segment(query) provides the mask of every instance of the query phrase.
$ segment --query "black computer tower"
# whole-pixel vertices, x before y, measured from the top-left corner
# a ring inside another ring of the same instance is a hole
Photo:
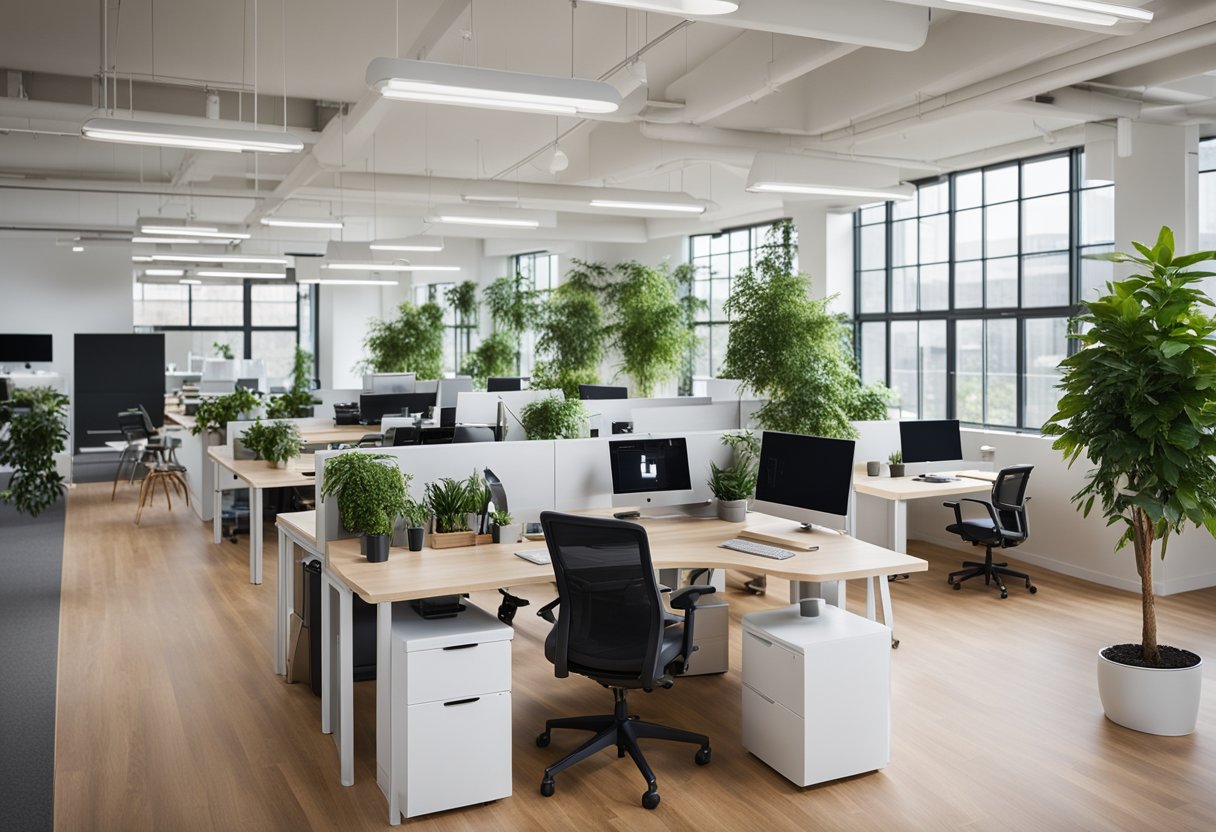
[[[376,608],[355,595],[352,604],[353,635],[352,644],[355,682],[376,679]],[[306,583],[306,614],[304,618],[308,622],[309,644],[310,687],[315,695],[321,696],[321,640],[322,636],[321,613],[321,565],[319,561],[313,561],[303,565],[303,578]]]

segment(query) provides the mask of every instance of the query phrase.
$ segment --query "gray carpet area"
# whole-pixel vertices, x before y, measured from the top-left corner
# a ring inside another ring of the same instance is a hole
[[[0,504],[0,738],[0,832],[33,832],[52,829],[57,654],[66,497],[34,519],[18,513],[12,506]],[[8,474],[0,474],[0,490],[7,484]]]

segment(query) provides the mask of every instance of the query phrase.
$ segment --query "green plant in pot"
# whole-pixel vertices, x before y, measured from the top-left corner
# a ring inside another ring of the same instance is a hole
[[[550,396],[525,404],[520,411],[520,421],[528,440],[539,440],[575,438],[580,436],[588,418],[585,406],[577,399],[566,399],[556,396]]]
[[[212,342],[212,347],[217,357],[227,360],[234,360],[234,355],[231,346],[227,343],[218,341]]]
[[[404,514],[407,504],[406,480],[392,457],[381,454],[369,454],[352,451],[328,459],[324,464],[321,498],[336,497],[342,522],[347,531],[362,535],[363,552],[370,562],[382,562],[387,560],[391,538],[396,519]]]
[[[742,522],[746,519],[747,501],[753,495],[757,480],[759,441],[749,430],[739,434],[727,434],[722,437],[723,444],[731,447],[733,454],[733,463],[723,468],[711,461],[708,485],[718,502],[717,509],[719,518],[729,522]]]
[[[261,392],[240,388],[232,393],[200,401],[195,416],[196,422],[191,431],[194,435],[212,433],[222,436],[229,422],[252,417],[261,406]]]
[[[889,455],[888,459],[890,471],[890,476],[894,478],[903,477],[905,474],[905,467],[901,451],[894,451]]]
[[[575,260],[574,267],[566,276],[565,281],[552,291],[538,323],[538,337],[536,347],[540,360],[533,366],[531,389],[561,389],[568,399],[578,399],[579,384],[599,384],[598,367],[603,356],[606,333],[603,317],[600,285],[610,277],[607,268],[602,265]]]
[[[470,503],[465,481],[448,478],[442,478],[425,486],[426,503],[434,520],[434,531],[431,537],[431,547],[436,548],[446,548],[474,544],[474,533],[469,530],[468,519]]]
[[[520,538],[521,526],[513,520],[512,516],[507,511],[493,511],[490,516],[493,539],[493,543],[516,543]]]
[[[1090,467],[1085,484],[1071,499],[1086,517],[1096,504],[1108,524],[1121,527],[1116,550],[1131,542],[1141,586],[1141,631],[1139,644],[1118,644],[1100,651],[1098,659],[1099,691],[1107,718],[1132,729],[1156,734],[1179,735],[1194,731],[1198,715],[1203,663],[1197,654],[1158,643],[1152,576],[1153,544],[1160,540],[1160,556],[1164,559],[1170,537],[1192,524],[1216,536],[1216,325],[1209,311],[1213,305],[1198,283],[1210,273],[1186,271],[1190,267],[1216,258],[1212,250],[1175,257],[1172,230],[1163,227],[1153,247],[1133,242],[1138,254],[1112,253],[1095,257],[1138,266],[1138,274],[1107,284],[1107,294],[1081,303],[1082,311],[1071,323],[1071,335],[1081,347],[1060,363],[1062,396],[1055,413],[1042,428],[1072,466],[1083,454]]]
[[[421,551],[424,545],[426,526],[430,518],[430,511],[425,503],[416,501],[411,498],[407,498],[406,504],[403,510],[402,515],[406,525],[407,537],[407,544],[410,551]]]
[[[35,517],[58,501],[64,490],[63,478],[56,469],[55,455],[65,450],[68,432],[65,426],[69,397],[49,387],[16,389],[9,401],[0,402],[0,464],[14,469],[6,489],[0,492],[0,500],[15,505],[18,511]]]
[[[489,534],[488,526],[489,522],[488,507],[492,499],[488,486],[484,478],[478,470],[474,469],[464,483],[465,493],[466,526],[476,534]]]
[[[290,459],[300,456],[303,439],[298,427],[290,422],[279,420],[266,424],[258,420],[240,435],[244,445],[255,452],[259,457],[268,461],[273,467],[286,468]]]
[[[314,398],[311,392],[312,380],[312,354],[296,346],[294,355],[291,390],[271,399],[267,407],[267,416],[272,419],[289,418],[304,418],[313,416],[313,407],[320,402]]]

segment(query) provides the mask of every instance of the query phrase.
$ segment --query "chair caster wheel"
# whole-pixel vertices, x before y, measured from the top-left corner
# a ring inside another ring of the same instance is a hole
[[[953,582],[952,584],[952,588],[957,591],[962,589],[961,588],[961,583],[957,582]]]
[[[541,782],[540,791],[541,795],[545,797],[551,797],[555,792],[555,783],[552,778],[546,778]]]
[[[694,756],[694,760],[697,765],[702,766],[707,765],[711,760],[711,749],[707,746],[706,746],[699,749]]]
[[[1000,595],[1000,599],[1005,599],[1009,596],[1008,595],[1007,591],[1002,591]]]
[[[642,805],[645,809],[652,810],[656,808],[660,802],[660,796],[656,789],[645,793],[642,797]]]
[[[1028,584],[1027,588],[1030,594],[1036,594],[1038,590],[1036,586]]]
[[[550,746],[551,738],[550,732],[546,731],[537,735],[535,739],[535,743],[537,747],[544,748]]]
[[[892,639],[891,646],[892,649],[898,649],[900,643],[900,639]]]

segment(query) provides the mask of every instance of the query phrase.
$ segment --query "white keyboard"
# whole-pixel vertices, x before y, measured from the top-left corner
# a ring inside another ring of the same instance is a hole
[[[515,555],[534,564],[546,565],[551,563],[550,554],[547,549],[531,549],[529,550],[521,550],[513,552]]]
[[[720,543],[718,547],[774,559],[784,559],[792,557],[795,553],[781,548],[743,539],[732,539]]]

